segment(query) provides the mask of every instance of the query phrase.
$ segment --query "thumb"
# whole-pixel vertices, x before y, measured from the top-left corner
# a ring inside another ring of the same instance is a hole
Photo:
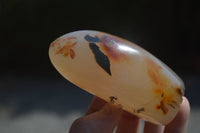
[[[99,111],[78,119],[72,124],[71,128],[69,133],[103,133],[112,133],[114,129],[119,122],[122,111],[120,108],[118,108],[115,106],[108,103]]]

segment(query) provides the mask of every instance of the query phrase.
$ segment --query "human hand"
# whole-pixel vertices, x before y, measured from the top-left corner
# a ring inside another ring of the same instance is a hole
[[[116,127],[117,125],[117,128],[116,133],[138,133],[139,131],[140,120],[138,117],[131,114],[127,112],[121,110],[111,105],[106,104],[106,102],[101,99],[95,96],[85,116],[78,119],[73,123],[69,132],[70,133],[112,133]],[[144,131],[144,133],[186,133],[187,129],[187,127],[190,111],[190,106],[188,100],[184,97],[183,96],[183,101],[181,105],[180,104],[180,109],[173,121],[169,123],[169,124],[165,126],[157,125],[147,122],[145,122]]]

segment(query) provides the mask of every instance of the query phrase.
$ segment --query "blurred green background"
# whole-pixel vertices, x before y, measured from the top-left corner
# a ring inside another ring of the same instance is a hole
[[[76,87],[60,76],[50,63],[48,55],[48,48],[51,42],[61,35],[78,30],[97,30],[107,32],[121,37],[134,42],[147,50],[163,61],[177,73],[184,81],[186,86],[186,90],[185,94],[190,101],[191,105],[194,110],[199,108],[200,78],[200,39],[199,35],[200,29],[200,9],[196,1],[192,0],[167,0],[163,1],[155,0],[134,0],[130,1],[126,0],[121,1],[107,0],[0,0],[0,44],[1,48],[0,57],[0,113],[3,116],[8,113],[6,118],[0,116],[0,119],[3,118],[0,122],[4,132],[8,132],[7,127],[2,125],[9,125],[13,127],[13,121],[9,121],[11,116],[16,117],[36,111],[53,112],[59,115],[65,115],[71,110],[75,110],[84,112],[93,96]],[[14,126],[13,130],[18,129],[22,133],[24,127]],[[69,128],[70,124],[66,124]],[[69,119],[66,116],[66,121]],[[76,98],[78,95],[79,99]]]

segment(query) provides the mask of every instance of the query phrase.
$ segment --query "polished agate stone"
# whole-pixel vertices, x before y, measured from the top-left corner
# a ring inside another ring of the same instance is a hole
[[[66,34],[60,37],[51,43],[49,50],[50,59],[56,69],[68,80],[74,84],[90,93],[99,97],[110,103],[119,107],[126,111],[138,116],[139,117],[152,123],[166,125],[174,118],[178,111],[181,103],[184,92],[184,85],[182,81],[173,71],[157,58],[139,46],[131,42],[107,33],[96,31],[84,30],[82,31],[77,31]]]

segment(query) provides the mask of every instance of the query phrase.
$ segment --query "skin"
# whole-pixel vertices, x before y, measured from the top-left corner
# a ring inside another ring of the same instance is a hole
[[[116,127],[117,125],[116,133],[138,133],[139,131],[140,120],[138,117],[131,114],[113,106],[107,103],[101,99],[97,97],[95,97],[90,105],[88,110],[84,116],[74,121],[69,132],[70,133],[112,133]],[[180,104],[180,109],[173,121],[172,121],[167,125],[165,126],[157,125],[147,122],[145,122],[144,131],[144,133],[185,133],[187,132],[187,128],[190,111],[190,106],[188,101],[187,98],[183,97],[183,101],[181,105]]]

